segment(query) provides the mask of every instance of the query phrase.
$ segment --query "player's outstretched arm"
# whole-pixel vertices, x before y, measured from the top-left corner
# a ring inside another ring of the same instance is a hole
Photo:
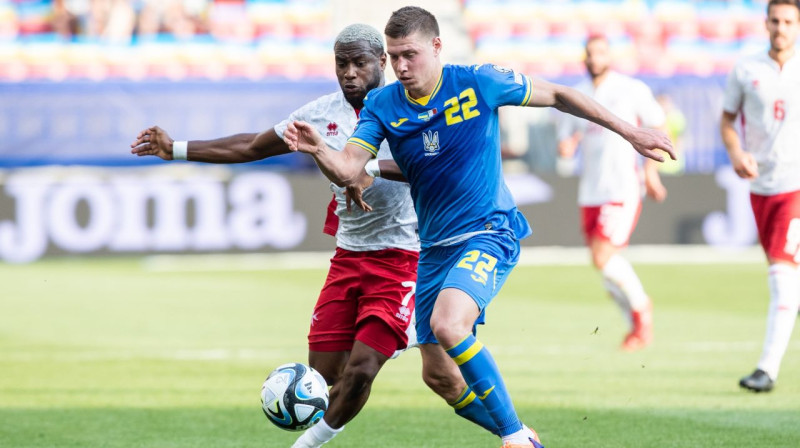
[[[536,80],[527,106],[536,107],[552,107],[575,116],[591,121],[608,129],[618,134],[628,141],[636,151],[646,157],[661,162],[665,161],[660,151],[666,152],[674,160],[676,159],[671,142],[665,133],[658,130],[636,127],[619,118],[591,98],[571,88],[541,80]]]
[[[752,154],[743,150],[741,146],[741,141],[735,128],[736,114],[724,111],[721,118],[720,125],[720,131],[723,143],[725,147],[734,170],[738,176],[744,179],[752,179],[758,177],[758,170],[757,163]]]
[[[389,180],[400,182],[408,182],[399,167],[394,160],[390,159],[381,159],[383,160],[378,160],[379,172],[380,177]]]
[[[194,140],[188,142],[186,158],[192,161],[211,163],[240,163],[249,162],[291,152],[282,139],[271,128],[260,133],[243,133],[212,140]],[[137,135],[131,146],[133,154],[140,156],[156,156],[166,160],[174,160],[173,147],[174,141],[167,132],[157,126],[154,126],[143,130]]]
[[[284,139],[290,150],[307,153],[311,155],[325,176],[340,187],[348,187],[358,183],[363,173],[366,163],[372,158],[372,154],[358,146],[348,143],[342,151],[336,151],[328,148],[315,128],[305,122],[299,121],[290,122],[284,134]]]

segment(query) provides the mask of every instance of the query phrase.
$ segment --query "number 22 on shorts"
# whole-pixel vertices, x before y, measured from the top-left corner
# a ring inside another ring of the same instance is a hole
[[[473,250],[468,252],[467,252],[457,265],[458,268],[463,268],[472,271],[471,278],[475,281],[480,283],[485,286],[489,277],[489,273],[495,274],[496,269],[497,258],[477,250]]]

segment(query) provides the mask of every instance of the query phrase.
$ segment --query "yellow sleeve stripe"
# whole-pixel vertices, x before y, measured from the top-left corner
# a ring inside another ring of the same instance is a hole
[[[465,407],[475,400],[476,395],[472,390],[466,389],[470,392],[462,398],[461,398],[451,405],[456,411]]]
[[[462,365],[467,362],[475,356],[484,347],[482,343],[476,340],[475,343],[459,355],[453,358],[457,365]]]
[[[371,153],[373,156],[377,156],[379,150],[364,140],[356,138],[351,138],[347,140],[349,144],[350,143],[360,147]]]
[[[527,106],[527,105],[531,98],[532,94],[532,81],[528,76],[524,75],[523,76],[525,81],[526,89],[526,94],[525,94],[523,102],[522,101],[521,106]]]

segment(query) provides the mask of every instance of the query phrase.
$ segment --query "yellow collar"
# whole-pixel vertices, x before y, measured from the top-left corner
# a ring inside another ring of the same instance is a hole
[[[405,95],[408,100],[413,104],[422,106],[426,106],[431,99],[438,93],[442,84],[443,78],[443,67],[439,77],[439,78],[433,90],[430,94],[420,98],[416,99],[412,98],[407,90],[405,90]]]

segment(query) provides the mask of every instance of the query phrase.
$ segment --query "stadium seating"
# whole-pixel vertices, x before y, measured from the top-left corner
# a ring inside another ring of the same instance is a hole
[[[168,33],[144,36],[133,33],[124,41],[110,40],[107,34],[91,34],[85,18],[78,18],[84,29],[68,37],[57,31],[53,0],[0,0],[0,80],[86,78],[90,79],[123,78],[204,78],[327,77],[334,5],[327,0],[206,0],[200,15],[203,21],[197,34],[179,37]],[[487,60],[552,76],[582,73],[582,45],[587,35],[602,33],[612,40],[619,71],[661,75],[682,74],[706,75],[725,72],[741,52],[765,45],[766,37],[763,22],[765,2],[756,0],[571,0],[463,0],[461,8],[466,31],[473,44],[475,60]]]
[[[764,26],[764,2],[747,0],[717,1],[666,0],[654,1],[626,0],[577,0],[571,1],[545,0],[534,2],[519,0],[467,0],[464,4],[464,16],[477,53],[477,59],[490,60],[513,67],[537,69],[539,73],[568,75],[582,72],[583,41],[590,34],[602,34],[608,36],[612,43],[618,70],[633,73],[708,75],[727,71],[742,51],[767,44]]]

